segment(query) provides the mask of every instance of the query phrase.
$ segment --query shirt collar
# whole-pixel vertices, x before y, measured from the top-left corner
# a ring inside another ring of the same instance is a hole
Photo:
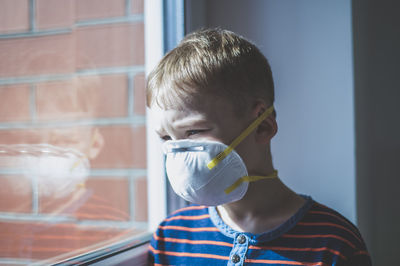
[[[254,234],[246,232],[240,232],[233,229],[231,227],[224,223],[217,211],[216,207],[209,207],[208,209],[210,216],[211,220],[215,226],[219,229],[221,233],[228,237],[235,238],[239,234],[244,234],[248,237],[251,244],[255,244],[261,242],[267,242],[272,240],[280,236],[288,231],[294,227],[304,216],[311,207],[314,202],[310,196],[301,195],[306,201],[303,206],[292,216],[286,221],[280,225],[273,229],[263,233],[259,234]]]

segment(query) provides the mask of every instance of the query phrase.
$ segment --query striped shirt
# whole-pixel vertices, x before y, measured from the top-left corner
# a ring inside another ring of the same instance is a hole
[[[224,223],[218,214],[215,207],[197,206],[195,205],[180,209],[165,219],[154,234],[149,249],[149,259],[155,265],[311,265],[337,265],[366,266],[371,265],[370,258],[358,229],[350,222],[337,212],[314,201],[309,197],[305,196],[306,202],[302,208],[288,220],[273,230],[260,234],[243,233],[234,230]]]

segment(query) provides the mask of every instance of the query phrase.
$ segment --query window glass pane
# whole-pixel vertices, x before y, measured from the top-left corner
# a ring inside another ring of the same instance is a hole
[[[145,125],[144,29],[143,0],[117,0],[113,1],[97,0],[1,0],[0,5],[0,264],[25,264],[48,259],[54,262],[85,253],[145,232],[147,228],[146,130]]]

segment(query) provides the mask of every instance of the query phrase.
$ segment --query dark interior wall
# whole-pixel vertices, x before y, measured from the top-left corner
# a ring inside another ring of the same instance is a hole
[[[400,176],[399,172],[400,164],[400,39],[400,1],[353,0],[353,23],[355,102],[356,144],[357,204],[358,224],[373,256],[374,265],[398,265],[398,253],[400,249]]]
[[[271,144],[274,165],[284,183],[298,193],[310,195],[317,201],[337,210],[350,220],[356,223],[355,176],[353,74],[351,2],[347,0],[304,0],[300,1],[284,0],[217,0],[207,0],[205,8],[206,25],[212,27],[218,26],[238,33],[253,41],[268,59],[273,72],[275,87],[275,107],[277,111],[278,132]]]

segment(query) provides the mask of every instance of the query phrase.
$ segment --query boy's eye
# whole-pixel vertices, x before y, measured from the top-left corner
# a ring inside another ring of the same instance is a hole
[[[171,140],[172,138],[170,136],[166,135],[164,136],[160,136],[160,138],[164,141]]]
[[[188,130],[186,133],[188,137],[194,135],[202,133],[209,131],[209,129],[204,129],[200,130]]]

